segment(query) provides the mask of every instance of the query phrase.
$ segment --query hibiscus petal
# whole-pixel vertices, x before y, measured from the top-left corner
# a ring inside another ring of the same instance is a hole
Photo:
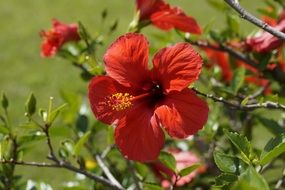
[[[139,104],[136,108],[129,112],[127,116],[120,120],[117,127],[115,131],[115,139],[116,143],[122,154],[130,160],[134,160],[144,162],[156,160],[162,147],[164,143],[164,136],[163,132],[158,123],[153,112],[153,109],[149,108],[144,104]]]
[[[201,29],[198,24],[194,18],[186,15],[180,8],[176,7],[171,8],[169,5],[169,8],[158,11],[152,14],[150,17],[151,20],[154,25],[163,30],[169,30],[173,28],[179,29],[180,30],[184,32],[187,32],[197,34],[201,34]]]
[[[106,76],[97,76],[99,77],[94,77],[91,81],[89,85],[89,99],[92,111],[97,119],[107,124],[111,124],[113,123],[124,115],[125,115],[128,110],[129,109],[120,110],[122,111],[113,110],[111,106],[108,103],[108,97],[110,97],[114,94],[119,93],[132,93],[130,90],[120,84],[110,77]]]
[[[197,80],[202,68],[202,59],[198,53],[194,50],[190,44],[184,43],[179,43],[170,47],[161,49],[153,58],[153,80],[157,80],[166,92],[177,90],[179,91],[187,87],[191,83],[196,80]]]
[[[139,87],[144,84],[145,81],[149,79],[148,62],[148,42],[144,36],[140,34],[130,33],[122,36],[117,39],[109,48],[104,56],[104,60],[107,74],[116,80],[120,83],[125,86]]]
[[[198,97],[192,90],[188,89],[184,89],[183,91],[179,92],[171,92],[165,99],[161,105],[155,111],[155,112],[163,126],[171,137],[181,138],[185,138],[196,133],[201,129],[206,122],[208,117],[208,113],[209,109],[207,103]]]
[[[136,0],[137,11],[138,9],[140,12],[140,20],[150,19],[149,18],[150,16],[153,12],[158,11],[162,8],[168,5],[162,0]]]

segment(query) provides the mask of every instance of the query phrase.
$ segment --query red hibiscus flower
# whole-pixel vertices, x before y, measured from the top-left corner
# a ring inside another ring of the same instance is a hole
[[[174,171],[173,171],[167,167],[162,163],[160,161],[156,161],[156,162],[149,164],[152,170],[157,177],[160,181],[163,188],[168,189],[172,186],[170,185],[175,183],[176,186],[183,186],[190,182],[200,173],[201,173],[205,172],[206,168],[205,166],[202,166],[197,169],[189,174],[185,176],[181,177],[176,175]],[[174,157],[176,161],[176,169],[178,172],[187,167],[189,167],[200,162],[200,160],[198,156],[192,152],[188,151],[174,150],[169,151]]]
[[[40,35],[43,39],[41,46],[41,55],[44,57],[49,57],[54,56],[57,52],[63,45],[65,43],[71,41],[76,41],[80,40],[80,37],[78,33],[78,28],[77,24],[65,24],[55,19],[52,20],[53,28],[47,31],[42,31],[41,30]]]
[[[140,19],[141,21],[145,20],[149,20],[154,25],[159,28],[163,30],[169,30],[175,28],[180,30],[184,32],[187,32],[197,34],[201,34],[201,30],[199,26],[194,18],[186,15],[180,8],[176,7],[172,7],[163,0],[136,0],[137,8],[140,12]]]
[[[229,58],[227,53],[215,50],[208,48],[204,48],[204,50],[209,60],[210,66],[214,64],[218,65],[220,68],[222,73],[222,77],[226,82],[230,82],[232,79],[233,75],[231,67],[229,63]]]
[[[246,45],[251,49],[256,52],[262,53],[266,53],[271,51],[279,47],[283,44],[283,41],[278,38],[267,32],[260,32],[254,37],[250,37],[246,39]],[[282,31],[280,32],[285,32],[285,20],[284,16],[282,16],[284,14],[282,14],[279,21],[278,24],[274,24],[277,23],[271,20],[271,22],[268,17],[266,17],[267,22],[269,20],[269,24],[273,25],[275,30]]]
[[[122,154],[129,159],[145,162],[146,161],[156,160],[164,143],[164,133],[160,126],[163,126],[171,137],[180,138],[184,138],[197,132],[206,123],[208,115],[208,108],[207,103],[197,97],[195,93],[187,87],[197,79],[201,71],[202,63],[202,59],[188,43],[179,43],[173,46],[161,49],[154,57],[151,71],[148,67],[148,43],[144,36],[139,34],[129,33],[117,39],[109,48],[104,56],[105,68],[108,76],[99,76],[92,79],[89,85],[89,98],[92,110],[97,119],[107,124],[114,124],[117,126],[115,130],[115,141]]]

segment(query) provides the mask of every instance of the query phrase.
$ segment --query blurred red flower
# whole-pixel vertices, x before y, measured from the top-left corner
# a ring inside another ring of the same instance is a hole
[[[163,0],[136,0],[137,8],[140,12],[140,20],[147,20],[151,21],[152,24],[159,28],[163,30],[169,30],[173,28],[179,29],[180,30],[184,32],[187,32],[197,34],[201,34],[201,30],[199,26],[194,18],[186,15],[180,8],[176,7],[172,7]]]
[[[222,78],[227,82],[229,82],[232,80],[233,74],[231,67],[229,63],[229,58],[227,53],[220,51],[215,50],[208,48],[203,48],[209,60],[210,66],[215,65],[213,64],[218,65],[221,70],[222,74]]]
[[[280,39],[265,31],[261,32],[259,32],[256,36],[247,38],[245,42],[248,47],[252,50],[256,52],[262,53],[266,53],[271,51],[279,47],[283,44],[283,41]],[[273,27],[276,30],[283,32],[285,32],[285,20],[284,13],[283,11],[280,15],[280,19],[278,21],[271,18],[267,16],[268,17],[263,17],[263,20]]]
[[[46,31],[41,31],[40,34],[43,40],[41,46],[41,55],[44,57],[49,57],[54,56],[57,52],[63,45],[65,43],[71,41],[76,41],[80,40],[80,37],[78,33],[78,28],[77,24],[65,24],[53,18],[52,23],[53,27],[50,30]]]
[[[159,127],[162,125],[171,137],[184,138],[196,133],[206,123],[208,115],[208,107],[207,103],[197,97],[195,93],[187,87],[197,79],[201,71],[202,63],[202,59],[194,49],[188,43],[179,43],[173,46],[161,49],[153,58],[152,70],[148,70],[148,42],[143,35],[133,33],[129,33],[118,38],[109,48],[104,56],[104,59],[107,76],[99,76],[92,79],[89,85],[89,98],[92,110],[97,119],[108,124],[116,124],[115,135],[115,141],[122,154],[129,159],[145,162],[146,161],[156,160],[164,143],[164,135],[163,130]]]
[[[176,183],[176,186],[183,186],[190,182],[200,173],[201,173],[205,172],[206,168],[205,166],[201,166],[194,171],[187,175],[182,177],[176,175],[174,171],[167,167],[162,163],[160,161],[156,161],[156,162],[149,164],[156,177],[159,178],[162,187],[166,189],[168,189],[172,186],[170,185]],[[169,153],[171,153],[174,157],[176,161],[176,169],[178,172],[182,170],[187,167],[189,167],[195,164],[197,164],[201,162],[198,156],[192,152],[188,151],[174,150],[170,150]]]

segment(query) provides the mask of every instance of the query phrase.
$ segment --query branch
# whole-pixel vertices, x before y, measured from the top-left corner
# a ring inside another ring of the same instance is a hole
[[[228,5],[232,7],[235,11],[239,13],[241,17],[266,31],[278,38],[282,40],[285,40],[285,34],[277,30],[276,30],[272,27],[266,23],[259,19],[254,16],[248,12],[242,7],[240,5],[238,1],[239,0],[224,0]]]
[[[211,99],[215,102],[219,102],[222,103],[232,109],[234,109],[246,111],[252,111],[258,109],[264,108],[265,109],[269,109],[284,110],[285,112],[285,105],[279,104],[281,103],[276,103],[271,101],[267,101],[263,103],[258,103],[252,104],[242,105],[239,103],[234,102],[226,100],[222,97],[217,97],[211,94],[206,94],[197,90],[196,88],[192,88],[192,90],[198,94],[203,96],[209,99]]]
[[[131,161],[126,159],[126,160],[128,167],[130,173],[133,179],[135,187],[135,190],[141,190],[140,183],[139,185],[139,180],[135,172],[135,170],[132,162]]]
[[[57,163],[44,163],[32,162],[28,162],[12,160],[0,160],[0,163],[3,164],[10,164],[26,166],[42,167],[51,168],[62,168],[78,173],[82,174],[89,178],[94,180],[107,186],[113,189],[118,190],[123,190],[124,188],[118,186],[112,183],[108,180],[100,176],[98,176],[85,170],[83,170],[74,166],[69,163],[64,161],[60,161]]]
[[[249,58],[249,57],[242,53],[230,47],[223,44],[220,44],[216,45],[212,44],[207,41],[197,40],[199,41],[192,41],[188,39],[183,39],[187,42],[195,46],[213,49],[213,50],[225,52],[232,56],[233,57],[240,60],[253,67],[259,70],[257,62]],[[285,82],[285,76],[283,71],[282,71],[279,67],[279,66],[272,70],[266,68],[266,69],[262,71],[265,75],[267,73],[269,74],[277,81],[282,84],[284,84]]]
[[[95,155],[96,160],[99,166],[110,181],[114,184],[122,189],[124,188],[121,185],[112,174],[109,169],[105,164],[100,155]]]

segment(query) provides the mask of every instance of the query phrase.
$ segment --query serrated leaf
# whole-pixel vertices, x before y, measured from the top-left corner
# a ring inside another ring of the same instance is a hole
[[[251,152],[251,147],[250,143],[246,137],[241,135],[237,133],[230,132],[226,130],[224,130],[224,132],[228,138],[235,146],[239,151],[243,160],[244,161],[249,164],[250,163],[250,159],[249,159]]]
[[[201,164],[194,164],[190,166],[183,169],[179,172],[179,176],[181,176],[182,177],[187,175],[191,173],[201,166]]]
[[[1,102],[3,109],[7,110],[6,109],[8,108],[9,104],[8,98],[6,96],[4,92],[2,95]]]
[[[91,133],[91,131],[89,131],[83,135],[78,141],[75,145],[74,147],[73,154],[77,156],[79,155],[84,145],[88,140]]]
[[[266,129],[275,135],[279,135],[280,134],[285,133],[285,128],[280,126],[277,122],[271,119],[268,119],[263,117],[257,116],[256,118],[259,120]]]
[[[176,161],[173,155],[169,153],[162,151],[161,151],[158,159],[167,167],[173,171],[175,172],[176,168]]]
[[[268,185],[265,179],[258,173],[257,173],[255,169],[251,166],[241,175],[237,183],[233,186],[232,190],[270,190]]]
[[[215,151],[214,154],[214,160],[219,169],[224,172],[231,173],[235,173],[240,174],[238,173],[244,172],[247,166],[247,164],[237,157],[236,156],[224,154],[224,153],[219,151]]]
[[[277,157],[281,154],[285,152],[285,134],[281,134],[275,138],[270,139],[268,143],[266,145],[264,149],[261,154],[260,163],[262,165],[264,165],[268,163]]]
[[[235,94],[237,93],[242,86],[244,82],[245,75],[245,71],[246,71],[244,67],[240,67],[234,71],[234,76],[230,87]]]
[[[36,99],[33,93],[29,96],[29,97],[25,105],[27,114],[30,116],[32,116],[36,111]]]

